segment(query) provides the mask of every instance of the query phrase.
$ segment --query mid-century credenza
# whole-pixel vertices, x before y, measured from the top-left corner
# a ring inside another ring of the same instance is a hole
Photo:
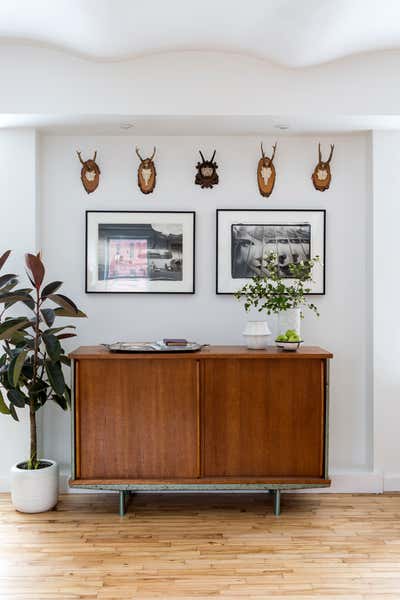
[[[124,515],[126,498],[129,492],[141,490],[268,490],[273,492],[275,513],[280,514],[280,491],[284,489],[329,486],[328,467],[328,422],[329,364],[332,354],[318,347],[303,347],[297,352],[283,352],[273,347],[263,350],[251,350],[238,346],[212,346],[195,353],[141,354],[114,354],[100,347],[81,347],[71,354],[73,370],[73,446],[71,487],[118,490],[120,494],[120,512]]]

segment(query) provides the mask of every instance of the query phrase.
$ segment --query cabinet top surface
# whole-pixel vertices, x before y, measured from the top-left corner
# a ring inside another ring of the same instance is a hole
[[[319,347],[309,346],[302,346],[297,352],[284,352],[273,346],[268,347],[264,350],[250,350],[243,346],[208,346],[196,352],[142,353],[112,353],[102,346],[82,346],[70,353],[70,357],[74,359],[109,359],[113,360],[118,359],[157,359],[166,360],[177,359],[194,360],[212,358],[243,358],[294,359],[312,359],[319,358],[326,359],[334,357],[332,353]]]

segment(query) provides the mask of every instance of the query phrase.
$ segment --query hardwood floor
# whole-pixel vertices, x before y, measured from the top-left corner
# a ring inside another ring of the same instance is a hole
[[[80,599],[119,600],[153,598],[201,600],[207,598],[263,600],[289,598],[329,600],[400,599],[400,495],[392,494],[383,495],[283,494],[282,515],[276,519],[272,512],[272,498],[264,495],[139,495],[132,499],[126,517],[118,517],[118,494],[63,495],[56,511],[37,515],[24,515],[14,511],[6,494],[0,496],[0,598],[10,600],[73,600]]]

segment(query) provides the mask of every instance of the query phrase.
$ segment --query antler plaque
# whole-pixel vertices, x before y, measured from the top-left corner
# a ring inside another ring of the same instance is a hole
[[[87,193],[89,194],[95,191],[99,185],[100,169],[96,162],[97,151],[95,151],[93,158],[86,161],[83,160],[81,156],[81,152],[77,151],[77,154],[82,165],[81,174],[81,180],[84,187]]]
[[[273,190],[275,184],[276,176],[276,171],[273,162],[276,150],[277,144],[273,145],[273,152],[271,158],[265,155],[263,148],[263,144],[261,142],[261,153],[262,155],[258,163],[257,174],[257,178],[259,190],[260,194],[265,197],[269,197]]]
[[[156,170],[155,165],[153,160],[156,153],[156,147],[154,147],[153,153],[151,157],[143,159],[140,153],[138,148],[136,148],[136,153],[140,160],[140,163],[138,169],[138,185],[143,194],[147,194],[152,193],[155,187],[156,183]]]
[[[321,148],[321,144],[319,142],[318,147],[318,155],[319,159],[317,164],[312,175],[313,184],[316,190],[322,192],[326,190],[330,187],[331,180],[331,176],[330,163],[333,155],[334,147],[333,143],[330,146],[330,153],[327,161],[322,160]]]

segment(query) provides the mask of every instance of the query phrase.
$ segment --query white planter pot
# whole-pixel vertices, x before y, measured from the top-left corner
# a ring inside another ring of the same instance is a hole
[[[278,331],[277,335],[283,335],[290,329],[295,331],[301,338],[301,312],[300,308],[294,308],[283,311],[278,314]]]
[[[28,513],[36,513],[48,511],[56,505],[58,500],[59,486],[59,475],[57,463],[43,458],[42,462],[49,463],[49,466],[43,468],[31,470],[20,468],[19,465],[24,463],[19,463],[13,466],[11,470],[11,496],[12,502],[17,511]]]
[[[268,339],[271,332],[266,321],[249,321],[246,326],[243,335],[246,345],[248,349],[262,349],[266,348]]]

